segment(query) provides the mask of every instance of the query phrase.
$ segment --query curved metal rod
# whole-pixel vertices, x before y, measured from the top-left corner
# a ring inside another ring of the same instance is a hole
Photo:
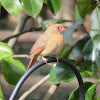
[[[43,61],[41,61],[39,62],[34,65],[25,73],[24,74],[20,79],[17,84],[12,93],[9,99],[10,100],[15,100],[15,98],[19,90],[24,82],[30,74],[38,68],[41,67],[41,66],[47,64]],[[67,65],[72,69],[76,76],[79,84],[79,100],[85,100],[85,95],[83,81],[81,76],[76,67],[69,61],[65,59],[61,58],[60,58],[58,62],[60,62]],[[54,58],[49,58],[47,62],[48,63],[53,62],[57,62],[56,58],[52,57]]]

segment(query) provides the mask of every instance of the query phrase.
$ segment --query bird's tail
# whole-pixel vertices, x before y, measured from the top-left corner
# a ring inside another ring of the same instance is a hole
[[[27,71],[30,67],[34,65],[36,61],[39,54],[37,54],[32,57],[30,62],[26,70]]]

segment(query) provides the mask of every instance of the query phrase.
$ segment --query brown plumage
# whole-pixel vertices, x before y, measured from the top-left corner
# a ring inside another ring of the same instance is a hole
[[[50,26],[38,39],[33,46],[30,53],[31,60],[27,68],[27,70],[33,65],[35,64],[36,60],[39,55],[46,56],[60,55],[59,54],[62,49],[64,44],[64,40],[62,32],[66,31],[66,29],[59,24],[50,24],[47,26]]]

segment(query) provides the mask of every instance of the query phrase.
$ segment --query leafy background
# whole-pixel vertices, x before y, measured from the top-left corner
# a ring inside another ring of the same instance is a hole
[[[91,0],[78,0],[75,8],[75,21],[68,20],[64,19],[52,19],[43,21],[42,26],[45,30],[48,26],[48,24],[54,23],[73,22],[74,22],[71,26],[67,28],[67,30],[64,34],[65,43],[66,43],[60,55],[60,57],[67,59],[69,59],[75,66],[77,62],[75,59],[75,58],[82,56],[84,59],[84,61],[77,65],[77,69],[79,70],[82,77],[91,78],[96,78],[99,82],[100,72],[100,55],[99,57],[100,51],[100,42],[99,44],[100,38],[100,8],[98,5],[99,2],[96,2],[96,4]],[[3,8],[4,7],[7,12],[17,17],[22,10],[24,10],[28,15],[33,17],[35,19],[40,13],[43,7],[44,2],[46,4],[53,15],[56,15],[60,9],[62,0],[27,0],[29,1],[23,0],[0,0],[0,9],[2,4]],[[0,43],[0,57],[3,74],[5,79],[8,83],[12,85],[16,85],[21,76],[25,73],[26,68],[25,67],[20,61],[13,58],[14,53],[13,52],[12,48],[5,43],[1,42]],[[59,84],[63,82],[66,83],[73,82],[76,78],[75,74],[72,71],[69,67],[64,65],[64,64],[59,63],[55,63],[52,67],[50,71],[50,75],[49,80],[52,84]],[[86,82],[84,83],[85,89],[85,100],[100,100],[100,98],[96,96],[96,89],[98,85],[98,82],[94,83],[90,82]],[[78,40],[70,47],[69,44],[73,43],[73,34],[78,31],[82,34],[87,33],[82,39]],[[71,94],[69,98],[69,100],[78,100],[79,96],[79,87],[76,88]],[[85,19],[88,14],[90,15],[90,28],[89,32],[86,30],[84,26],[86,22],[86,19]],[[0,86],[0,99],[3,100],[4,100],[3,94]],[[84,32],[83,30],[84,28]]]

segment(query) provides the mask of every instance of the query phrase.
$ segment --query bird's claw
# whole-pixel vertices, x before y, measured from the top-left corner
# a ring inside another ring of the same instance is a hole
[[[42,56],[42,60],[45,61],[46,65],[48,60],[49,59],[47,59]]]
[[[58,64],[60,58],[58,56],[54,55],[55,59],[56,58]]]

